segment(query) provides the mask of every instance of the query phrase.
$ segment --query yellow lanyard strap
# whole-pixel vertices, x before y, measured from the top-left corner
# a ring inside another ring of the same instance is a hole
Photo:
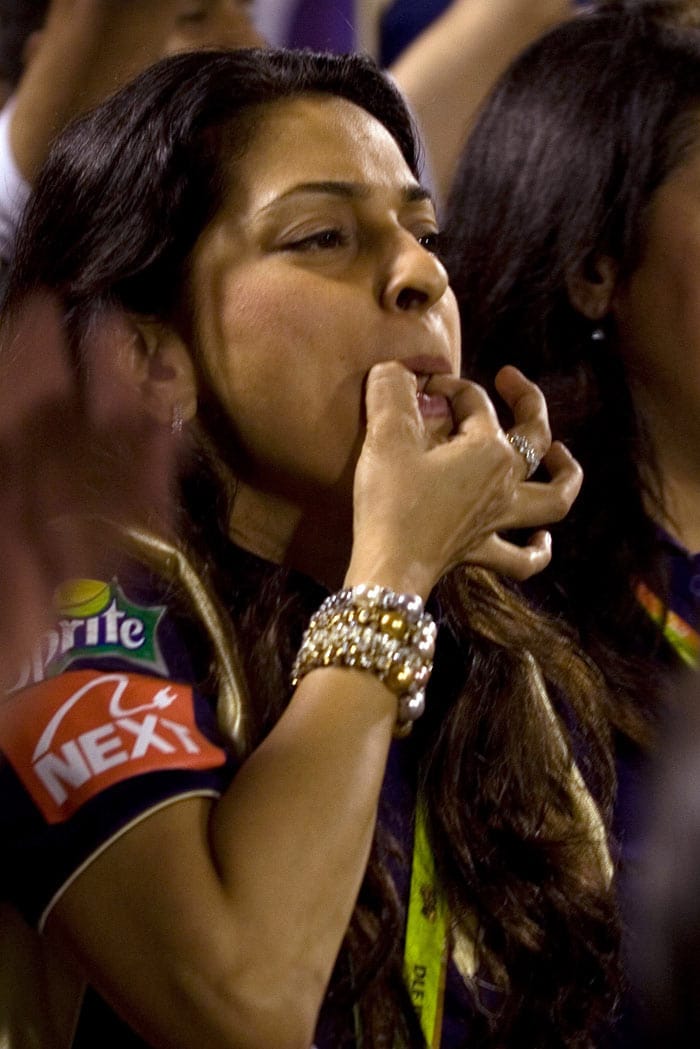
[[[433,855],[428,841],[424,808],[420,803],[417,808],[404,959],[405,979],[428,1046],[432,1049],[439,1049],[441,1037],[444,994],[448,952],[447,936],[448,912],[446,903],[438,888]]]
[[[412,866],[404,959],[404,973],[409,992],[429,1049],[440,1049],[445,982],[449,950],[448,943],[449,912],[443,895],[439,890],[433,855],[428,839],[424,804],[419,797],[416,814]],[[613,875],[613,867],[608,847],[606,829],[599,810],[586,785],[575,761],[571,758],[569,789],[576,819],[587,833],[580,846],[587,851],[592,849],[605,883],[609,884]],[[466,981],[472,978],[477,968],[477,923],[476,919],[453,928],[454,947],[452,956],[457,969]],[[533,679],[533,683],[549,728],[562,751],[569,756],[569,747],[551,703],[540,669],[530,653],[525,653]]]

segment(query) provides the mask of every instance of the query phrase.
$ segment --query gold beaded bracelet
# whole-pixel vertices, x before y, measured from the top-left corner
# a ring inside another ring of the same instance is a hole
[[[398,710],[395,735],[404,736],[410,732],[413,723],[425,710],[425,690],[432,670],[437,630],[432,617],[426,613],[420,596],[397,593],[388,588],[372,584],[360,584],[352,588],[342,590],[328,597],[311,619],[303,638],[292,672],[292,686],[313,669],[331,666],[342,666],[371,671],[398,696]]]

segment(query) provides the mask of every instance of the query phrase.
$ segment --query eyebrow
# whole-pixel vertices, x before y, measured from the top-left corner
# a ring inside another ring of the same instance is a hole
[[[325,194],[344,199],[367,199],[372,193],[372,188],[362,183],[328,180],[302,183],[292,187],[276,198],[263,208],[264,211],[291,197],[307,194]],[[426,201],[433,203],[432,194],[424,187],[419,184],[409,183],[401,191],[402,202],[408,204]]]

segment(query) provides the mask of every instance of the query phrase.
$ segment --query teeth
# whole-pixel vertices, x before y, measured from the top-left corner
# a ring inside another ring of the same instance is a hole
[[[430,375],[423,373],[416,373],[417,383],[417,392],[420,394],[424,393],[430,379]]]

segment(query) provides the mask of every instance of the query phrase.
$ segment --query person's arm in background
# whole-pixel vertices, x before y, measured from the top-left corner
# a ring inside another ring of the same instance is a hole
[[[253,24],[253,0],[51,0],[43,27],[25,41],[26,66],[11,99],[0,117],[0,298],[3,265],[12,259],[17,228],[31,190],[31,185],[57,134],[75,117],[92,107],[166,53],[206,46],[255,46],[263,43]]]
[[[52,0],[44,27],[31,60],[18,85],[9,131],[10,146],[16,165],[24,178],[30,183],[44,159],[53,138],[74,117],[94,105],[158,58],[173,27],[184,0]]]
[[[408,99],[421,131],[434,188],[441,202],[447,198],[459,155],[475,112],[488,91],[512,58],[551,26],[574,15],[576,10],[571,0],[454,0],[450,7],[403,52],[389,70]]]

